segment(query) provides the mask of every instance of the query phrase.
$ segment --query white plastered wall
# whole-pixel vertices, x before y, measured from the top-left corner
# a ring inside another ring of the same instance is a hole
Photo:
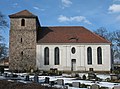
[[[96,71],[110,71],[111,65],[111,61],[110,44],[57,44],[59,43],[53,44],[49,44],[45,43],[47,44],[38,44],[36,48],[36,61],[37,65],[36,65],[38,69],[43,70],[49,70],[51,68],[57,68],[58,70],[71,71],[71,61],[72,59],[76,59],[76,71],[89,71],[89,68],[93,68],[95,72]],[[58,47],[60,52],[60,65],[54,65],[54,48],[57,47]],[[49,48],[49,65],[44,65],[44,48],[47,47]],[[87,48],[90,47],[92,48],[92,65],[88,65],[87,62]],[[102,64],[97,64],[97,48],[100,47],[102,48]],[[75,54],[72,54],[71,50],[73,46],[76,50]]]

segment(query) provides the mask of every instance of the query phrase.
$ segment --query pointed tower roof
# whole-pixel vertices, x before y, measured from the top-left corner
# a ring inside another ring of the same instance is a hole
[[[19,18],[23,17],[30,18],[34,18],[38,17],[27,10],[22,10],[24,11],[21,11],[11,15],[8,16],[11,18]]]

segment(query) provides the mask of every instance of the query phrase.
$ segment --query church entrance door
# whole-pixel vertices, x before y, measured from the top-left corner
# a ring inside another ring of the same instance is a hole
[[[76,71],[76,59],[72,59],[71,62],[71,71]]]

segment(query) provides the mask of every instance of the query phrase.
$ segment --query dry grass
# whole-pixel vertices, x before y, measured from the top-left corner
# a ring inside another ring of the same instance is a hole
[[[32,83],[24,84],[25,83],[12,82],[5,80],[0,80],[0,89],[56,89],[58,88],[53,88],[45,86],[41,86],[41,85],[36,83]]]

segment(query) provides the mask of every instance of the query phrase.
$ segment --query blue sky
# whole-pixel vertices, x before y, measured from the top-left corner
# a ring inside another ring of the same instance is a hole
[[[101,27],[105,27],[108,31],[120,30],[120,0],[0,0],[0,11],[7,16],[7,20],[9,24],[10,23],[9,20],[8,15],[18,12],[25,9],[29,10],[31,12],[39,17],[39,19],[41,26],[83,26],[87,28],[92,31],[97,29]],[[5,38],[5,41],[8,45],[9,41],[9,29],[11,28],[9,28],[2,32],[2,33]]]

